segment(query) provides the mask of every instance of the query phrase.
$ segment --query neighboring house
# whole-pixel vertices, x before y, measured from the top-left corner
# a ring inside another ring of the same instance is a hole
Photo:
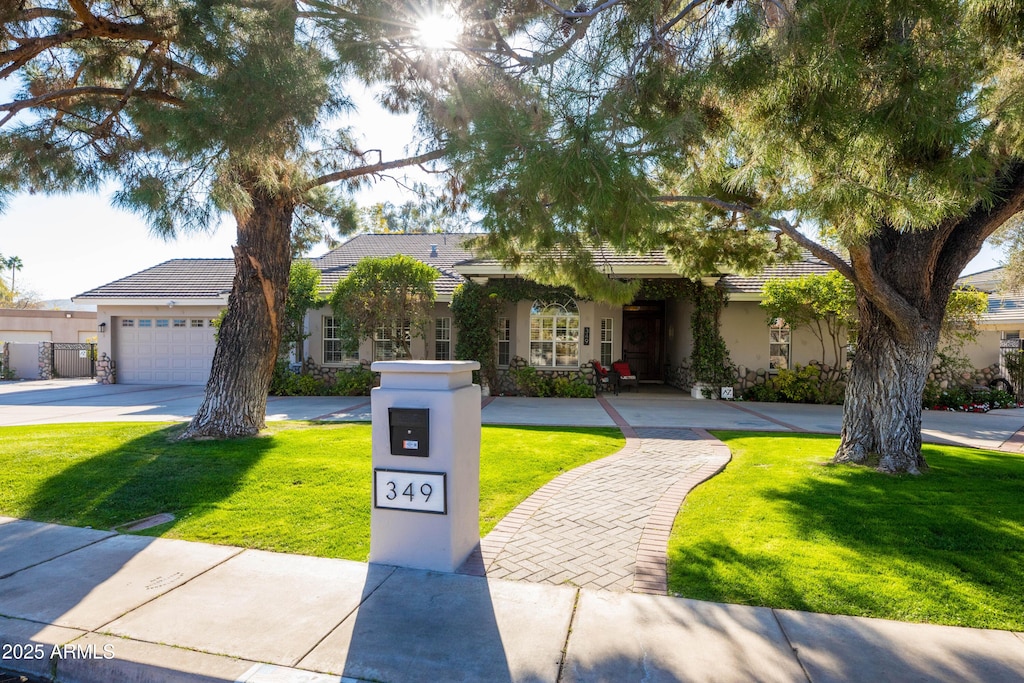
[[[51,353],[40,349],[40,342],[69,343],[82,343],[97,340],[97,313],[93,311],[24,309],[0,309],[0,370],[20,379],[35,379],[41,376],[40,360],[45,356],[51,365],[56,361],[59,367],[64,367],[62,363],[54,360]]]
[[[988,294],[988,308],[979,325],[980,332],[977,342],[971,345],[968,350],[971,361],[978,368],[993,365],[999,365],[1002,377],[1007,376],[1003,362],[1002,354],[1006,350],[1017,350],[1021,348],[1021,340],[1024,335],[1024,292],[1003,292],[1002,287],[1006,268],[998,267],[960,278],[957,284],[973,287]]]
[[[233,277],[232,259],[188,259],[169,261],[79,295],[75,301],[96,304],[100,326],[99,353],[115,361],[117,383],[203,384],[208,378],[215,343],[211,322],[226,305]],[[688,299],[637,300],[623,307],[570,298],[562,300],[526,300],[507,304],[500,323],[496,352],[501,367],[519,361],[549,372],[575,372],[597,360],[606,365],[621,358],[628,359],[642,380],[687,385],[687,369],[692,343],[690,324],[692,304]],[[362,234],[310,263],[321,271],[324,295],[363,257],[405,254],[437,268],[435,321],[424,337],[413,340],[413,358],[445,360],[453,358],[458,332],[454,327],[449,306],[455,287],[469,279],[482,283],[491,278],[513,278],[519,275],[493,259],[478,258],[462,244],[466,236],[435,234]],[[764,279],[828,272],[828,265],[807,255],[801,262],[774,267],[754,277],[725,274],[704,278],[704,284],[723,288],[731,301],[721,314],[721,330],[734,364],[750,371],[805,364],[820,357],[820,345],[809,331],[770,326],[758,303]],[[362,362],[394,358],[397,329],[378,329],[371,339],[361,343],[357,356],[346,357],[332,310],[327,306],[307,314],[306,365],[327,372]],[[679,279],[662,252],[637,256],[601,251],[595,259],[617,278]]]
[[[43,341],[78,343],[97,337],[97,313],[93,311],[75,311],[28,309],[0,309],[0,342],[18,342],[35,343]]]

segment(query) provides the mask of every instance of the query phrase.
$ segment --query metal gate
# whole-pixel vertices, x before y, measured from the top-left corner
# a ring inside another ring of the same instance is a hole
[[[62,343],[54,342],[51,347],[51,365],[54,377],[72,378],[79,377],[95,377],[95,364],[97,355],[95,343]]]

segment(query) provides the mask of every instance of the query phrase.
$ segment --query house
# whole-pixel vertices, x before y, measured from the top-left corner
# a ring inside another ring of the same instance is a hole
[[[42,376],[52,376],[55,362],[60,370],[68,371],[70,367],[62,359],[55,360],[52,353],[53,343],[65,345],[95,341],[97,337],[97,312],[77,310],[0,309],[0,377],[9,377],[23,379],[36,379]]]
[[[495,348],[500,367],[524,363],[545,372],[572,375],[590,368],[593,359],[605,365],[623,357],[630,362],[642,381],[689,385],[688,362],[692,345],[690,320],[694,304],[676,288],[654,286],[653,293],[622,307],[567,296],[552,299],[543,295],[505,304]],[[176,259],[77,295],[74,300],[97,305],[100,354],[116,362],[116,382],[151,384],[204,384],[208,378],[215,344],[212,322],[226,305],[233,278],[232,259]],[[364,234],[309,262],[321,271],[324,295],[363,257],[406,254],[438,269],[433,326],[424,337],[412,341],[413,358],[445,360],[453,357],[458,334],[449,307],[455,287],[468,280],[513,279],[522,276],[494,259],[476,257],[464,244],[465,235],[423,234]],[[767,277],[792,277],[829,271],[829,265],[806,254],[802,261],[773,267],[754,277],[724,274],[703,278],[703,284],[725,290],[730,302],[721,313],[721,332],[729,348],[731,359],[746,378],[820,358],[820,345],[808,331],[769,324],[759,304],[761,287]],[[333,312],[326,307],[308,312],[305,362],[314,373],[325,374],[363,362],[396,357],[395,338],[407,330],[381,329],[361,344],[357,355],[346,357]],[[680,283],[680,279],[662,252],[628,256],[601,249],[594,259],[617,278],[640,278],[653,283]]]
[[[1024,292],[1016,291],[1002,291],[1006,268],[999,267],[962,277],[958,281],[958,285],[973,287],[988,294],[988,307],[978,326],[980,331],[976,342],[970,345],[967,352],[975,368],[998,367],[998,376],[1008,377],[1004,362],[1004,353],[1009,350],[1018,350],[1022,349],[1021,340],[1024,336]]]

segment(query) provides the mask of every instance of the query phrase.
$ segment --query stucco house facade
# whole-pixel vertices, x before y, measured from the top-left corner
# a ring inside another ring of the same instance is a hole
[[[99,380],[133,384],[204,384],[208,378],[215,345],[213,321],[227,305],[233,277],[232,259],[175,259],[80,294],[74,301],[97,305],[98,355],[114,372],[100,374]],[[686,386],[688,361],[692,347],[690,324],[693,303],[684,296],[637,300],[621,307],[572,297],[526,299],[505,304],[495,349],[501,368],[513,363],[532,365],[540,371],[570,374],[589,368],[595,359],[605,365],[620,359],[628,360],[642,380]],[[413,358],[445,360],[453,357],[458,335],[449,306],[456,287],[467,280],[482,281],[521,277],[495,260],[476,257],[464,243],[464,235],[424,234],[364,234],[309,262],[322,273],[322,293],[326,296],[362,257],[404,254],[437,268],[435,316],[425,335],[412,339]],[[729,302],[721,314],[721,330],[734,364],[744,373],[767,372],[821,359],[820,345],[809,331],[770,325],[759,305],[761,287],[768,277],[792,277],[830,271],[827,264],[807,255],[802,261],[772,268],[752,277],[724,273],[704,278],[702,284],[726,291]],[[325,307],[307,313],[303,362],[315,371],[325,372],[396,356],[394,339],[400,330],[378,330],[372,339],[361,342],[357,356],[345,355],[331,308]],[[615,277],[651,280],[680,280],[663,253],[623,255],[608,251],[597,258]]]

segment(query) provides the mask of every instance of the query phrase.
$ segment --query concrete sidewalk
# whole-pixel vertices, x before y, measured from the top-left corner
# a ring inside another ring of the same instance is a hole
[[[1019,634],[826,615],[498,580],[110,533],[0,518],[0,669],[64,681],[107,683],[123,681],[245,681],[249,683],[360,681],[869,681],[951,681],[987,683],[1019,681],[1024,677],[1024,636]]]

